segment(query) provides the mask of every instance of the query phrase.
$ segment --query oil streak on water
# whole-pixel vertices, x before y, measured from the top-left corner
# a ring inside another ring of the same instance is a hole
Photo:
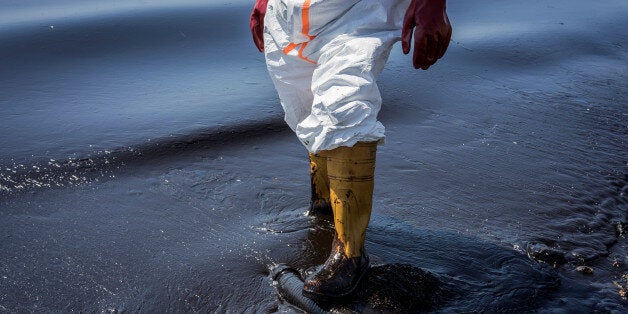
[[[259,53],[252,47],[247,23],[250,1],[185,1],[112,1],[108,3],[69,0],[56,2],[0,1],[0,252],[0,311],[283,311],[296,311],[278,297],[267,272],[276,263],[287,263],[307,273],[327,258],[333,229],[328,217],[306,216],[309,186],[307,154],[283,123],[281,109]],[[378,266],[371,282],[400,277],[385,270],[404,269],[439,286],[433,304],[422,308],[438,312],[597,311],[625,312],[628,286],[628,158],[628,87],[628,21],[628,4],[618,0],[595,3],[562,0],[508,1],[485,0],[472,2],[451,1],[447,4],[455,32],[447,56],[427,72],[411,70],[408,58],[396,46],[379,83],[385,103],[380,116],[387,129],[387,144],[379,149],[373,217],[367,237],[367,248]],[[359,299],[340,308],[361,309],[372,304]],[[379,299],[380,305],[402,303]]]

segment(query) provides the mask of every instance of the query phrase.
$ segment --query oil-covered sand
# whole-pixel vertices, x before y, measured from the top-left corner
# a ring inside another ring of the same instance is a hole
[[[247,17],[251,1],[190,2],[159,1],[95,2],[63,1],[0,1],[0,303],[0,312],[49,311],[129,311],[156,312],[213,311],[296,311],[278,297],[267,272],[275,263],[286,263],[306,272],[326,259],[333,230],[328,217],[306,216],[309,187],[307,153],[282,121],[282,113],[262,59],[250,40]],[[625,312],[628,281],[627,201],[628,161],[628,4],[624,1],[448,1],[454,35],[447,55],[428,71],[415,71],[396,45],[379,83],[385,103],[380,117],[387,129],[387,145],[379,147],[373,216],[365,244],[376,266],[356,302],[337,307],[358,310],[406,309],[442,312],[597,311]],[[375,288],[388,285],[396,290],[378,292],[376,298],[365,297]]]

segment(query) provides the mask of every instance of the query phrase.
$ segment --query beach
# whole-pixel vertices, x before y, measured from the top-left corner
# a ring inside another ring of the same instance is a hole
[[[247,27],[252,1],[132,1],[68,1],[0,1],[0,253],[0,312],[197,312],[293,312],[297,310],[278,296],[268,270],[280,262],[305,271],[326,260],[333,231],[329,218],[307,215],[310,194],[307,152],[284,122],[280,102]],[[447,55],[427,71],[415,71],[397,43],[378,82],[383,100],[380,119],[386,128],[386,144],[378,148],[373,211],[365,245],[375,265],[407,264],[433,275],[441,283],[442,297],[428,310],[436,312],[626,312],[628,281],[628,157],[628,2],[613,0],[598,3],[560,0],[512,1],[448,1],[448,11],[454,31]]]

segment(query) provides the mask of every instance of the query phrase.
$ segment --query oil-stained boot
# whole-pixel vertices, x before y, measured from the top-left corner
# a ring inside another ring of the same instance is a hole
[[[362,251],[361,255],[349,258],[344,251],[344,246],[340,240],[336,236],[332,245],[332,252],[326,261],[317,273],[308,278],[304,284],[303,295],[311,299],[322,301],[331,300],[345,297],[353,293],[355,289],[367,272],[370,266],[368,255]]]
[[[327,173],[327,164],[326,157],[321,153],[317,154],[309,153],[311,188],[311,199],[309,211],[310,214],[321,214],[332,215],[332,210],[330,201],[329,180]]]
[[[334,225],[336,232],[331,254],[321,269],[307,280],[304,285],[303,294],[312,299],[321,300],[345,297],[353,292],[361,280],[368,271],[370,265],[368,256],[364,250],[365,234],[370,219],[374,181],[374,172],[376,149],[376,142],[366,143],[361,142],[352,147],[340,147],[326,152],[328,174],[330,185],[330,198],[334,216]]]

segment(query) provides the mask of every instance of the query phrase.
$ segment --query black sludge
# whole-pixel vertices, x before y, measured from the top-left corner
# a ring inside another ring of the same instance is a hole
[[[328,257],[333,234],[331,217],[306,216],[311,197],[307,153],[288,128],[262,56],[253,45],[249,28],[250,0],[154,0],[148,1],[0,0],[0,312],[298,312],[278,295],[267,270],[282,262],[306,274]],[[396,45],[378,82],[384,102],[379,117],[386,128],[387,144],[378,147],[372,219],[366,236],[373,269],[353,299],[324,307],[356,311],[509,312],[626,312],[628,284],[628,176],[627,159],[628,8],[625,0],[590,1],[586,0],[481,0],[447,2],[454,33],[446,56],[427,71],[417,71]]]

